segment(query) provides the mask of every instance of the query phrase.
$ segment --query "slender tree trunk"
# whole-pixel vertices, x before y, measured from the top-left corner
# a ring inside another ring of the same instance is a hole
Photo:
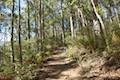
[[[19,36],[18,34],[19,38],[19,53],[20,57],[19,55],[20,58],[20,60],[19,58],[21,65],[23,61],[22,60],[22,52],[21,39],[21,0],[19,0]]]
[[[108,43],[107,34],[106,33],[104,24],[102,19],[98,13],[97,12],[94,2],[94,0],[91,0],[91,3],[95,14],[99,21],[101,28],[102,26],[103,33],[105,40],[105,41],[107,48],[108,52],[110,50],[109,41]]]
[[[78,12],[80,16],[82,25],[82,27],[85,27],[85,20],[82,12],[80,8],[78,8]]]
[[[36,44],[36,51],[39,52],[39,48],[38,35],[38,13],[37,9],[38,7],[37,2],[38,1],[34,0],[34,6],[35,4],[34,9],[35,15],[34,19],[35,21],[35,32]]]
[[[43,2],[43,11],[42,9],[43,13],[43,19],[41,20],[43,20],[42,33],[42,38],[44,41],[45,35],[44,29],[45,25],[44,20],[45,14],[44,16],[45,10],[44,6],[45,6]],[[44,0],[43,1],[44,3]]]
[[[14,55],[14,14],[15,6],[14,8],[15,4],[15,0],[11,0],[13,1],[12,12],[12,22],[11,27],[12,25],[11,36],[11,43],[12,55],[12,62],[14,63],[15,62]]]
[[[39,45],[38,43],[39,47],[39,52],[41,50],[42,51],[43,44],[41,43],[43,42],[42,39],[43,35],[42,37],[42,17],[41,13],[42,15],[41,6],[41,0],[40,0],[39,5],[39,21],[38,34],[38,39]]]
[[[62,12],[61,10],[62,23],[62,39],[64,45],[65,43],[65,32],[64,21],[64,17],[63,4],[63,0],[61,0],[61,8]]]
[[[57,31],[58,33],[57,28],[54,23],[54,31],[56,39],[57,41],[58,36],[58,34]]]
[[[43,5],[42,10],[42,14],[41,12],[42,17],[42,21],[41,32],[42,33],[41,36],[41,44],[42,42],[41,47],[41,51],[44,51],[44,45],[43,47],[44,43],[45,35],[44,29],[45,25],[44,19],[45,15],[44,16],[45,10],[44,0],[42,2],[42,7]]]
[[[29,41],[31,38],[31,34],[29,33],[31,33],[30,20],[30,5],[28,0],[27,0],[27,4],[28,12],[27,10],[28,16],[28,37]],[[31,45],[29,42],[28,47],[30,49],[31,48],[30,44]],[[31,50],[29,50],[29,51],[30,51]]]
[[[34,8],[35,16],[34,18],[35,22],[35,36],[36,38],[38,33],[36,32],[38,32],[37,29],[37,10],[36,12],[37,7],[36,0],[34,0],[34,6],[35,4]]]
[[[79,26],[79,21],[78,12],[75,12],[76,22],[76,29],[75,32],[77,37],[77,33],[78,33],[80,29],[79,28],[80,24]]]
[[[53,32],[53,38],[55,38],[55,27],[53,23],[52,27],[53,25],[53,30],[52,28]]]
[[[31,30],[30,25],[30,5],[28,0],[27,1],[28,13],[28,38],[30,41],[31,35],[30,34]]]
[[[70,16],[70,22],[71,32],[72,40],[74,37],[74,32],[73,21],[72,12]]]
[[[39,5],[39,9],[38,7],[39,11],[39,15],[38,20],[39,20],[38,25],[39,23],[38,28],[38,42],[37,40],[38,44],[38,51],[40,51],[40,37],[41,31],[40,33],[41,26],[40,28],[41,24],[41,0],[40,0]]]

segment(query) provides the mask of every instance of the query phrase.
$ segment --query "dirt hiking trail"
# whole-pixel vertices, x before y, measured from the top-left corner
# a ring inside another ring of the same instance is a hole
[[[110,71],[110,72],[108,71],[104,72],[106,71],[102,71],[102,69],[100,67],[103,63],[102,64],[103,60],[104,59],[98,58],[97,58],[86,61],[87,62],[83,64],[83,66],[78,65],[76,62],[76,61],[66,57],[66,55],[65,57],[66,53],[61,53],[63,52],[56,51],[54,55],[48,58],[47,59],[44,63],[42,68],[40,70],[38,74],[38,77],[34,80],[120,80],[120,69],[119,69],[116,71]]]

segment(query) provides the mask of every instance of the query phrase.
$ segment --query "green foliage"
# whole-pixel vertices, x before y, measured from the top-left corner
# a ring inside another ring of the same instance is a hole
[[[13,64],[7,63],[9,64],[1,64],[0,67],[0,73],[2,73],[4,75],[13,75],[15,73],[14,70]]]
[[[102,8],[100,7],[102,6],[97,6],[96,8],[98,13],[99,13],[102,17],[104,13]]]
[[[11,45],[10,41],[6,42],[4,47],[2,44],[2,56],[0,56],[2,64],[0,66],[0,73],[4,75],[14,75],[16,78],[16,80],[34,80],[37,70],[35,69],[41,68],[38,66],[41,66],[46,58],[47,57],[53,55],[54,51],[54,49],[63,46],[64,46],[68,47],[66,56],[68,57],[77,58],[77,60],[82,60],[81,54],[86,53],[91,53],[89,52],[83,52],[85,51],[94,50],[100,54],[102,54],[102,52],[106,50],[105,39],[108,39],[108,42],[110,46],[111,50],[118,50],[120,47],[120,29],[118,26],[119,21],[116,17],[116,15],[112,17],[111,16],[107,19],[103,20],[104,21],[107,37],[104,38],[103,35],[102,29],[98,32],[101,32],[97,35],[94,30],[94,25],[93,20],[97,20],[97,18],[94,12],[93,13],[93,9],[89,0],[43,0],[45,1],[41,0],[43,2],[40,4],[39,0],[30,1],[30,9],[29,13],[27,9],[26,2],[23,6],[25,7],[22,7],[20,16],[18,16],[18,11],[16,7],[18,6],[18,2],[15,1],[15,5],[14,18],[9,11],[12,12],[12,8],[13,4],[12,0],[4,0],[0,2],[3,3],[1,2],[5,3],[1,5],[7,6],[6,13],[4,14],[2,10],[1,10],[0,14],[0,18],[2,22],[2,26],[5,26],[8,30],[4,33],[7,35],[13,35],[14,51],[15,62],[13,64],[12,59],[13,55],[12,54]],[[19,37],[21,37],[22,47],[22,51],[23,65],[20,64],[20,53],[18,35],[19,30],[18,27],[19,22],[18,18],[21,18],[20,22],[21,28],[21,34]],[[99,5],[99,3],[96,3],[96,8],[98,13],[103,17],[104,13],[102,9],[103,6]],[[71,33],[69,25],[70,25],[70,16],[72,16],[73,26],[73,32],[75,36],[74,38],[71,37]],[[12,34],[11,31],[11,17],[14,21],[13,28],[14,26],[14,31]],[[110,5],[109,1],[111,0],[104,0],[102,1],[106,4],[104,5]],[[64,45],[62,41],[63,37],[62,38],[64,32],[65,33],[65,45]],[[29,31],[28,27],[30,28],[30,33],[31,37],[32,38],[28,39],[28,35]],[[28,25],[28,17],[29,15],[29,20],[30,22],[29,27]],[[83,28],[82,24],[84,22],[85,26]],[[111,17],[112,22],[108,21]],[[8,20],[5,19],[6,15],[8,15],[7,18]],[[64,31],[63,31],[62,27],[64,24]],[[40,5],[42,5],[42,7],[40,10]],[[84,19],[84,21],[82,21],[82,16]],[[120,18],[120,15],[118,15],[118,18]],[[39,48],[43,48],[41,49],[39,51]],[[5,28],[1,27],[4,28],[2,32],[3,32]],[[64,22],[62,25],[62,21]],[[44,4],[44,9],[43,7]],[[43,31],[43,36],[42,34]]]
[[[110,23],[109,21],[105,23],[106,27],[107,34],[109,39],[109,44],[111,45],[111,49],[112,48],[116,47],[114,48],[119,47],[120,47],[119,45],[120,43],[120,35],[119,35],[120,33],[120,29],[118,24],[117,21],[114,21]],[[114,19],[114,18],[113,17],[113,19]],[[109,32],[110,32],[110,33],[109,34]]]
[[[77,34],[77,36],[73,39],[72,40],[71,36],[67,36],[66,39],[67,43],[66,41],[66,44],[72,46],[82,47],[89,48],[90,49],[94,47],[94,39],[92,33],[91,34],[90,29],[89,31],[87,27],[85,28],[80,32]],[[89,32],[90,32],[90,33],[89,34]]]
[[[69,46],[67,50],[67,55],[66,56],[71,58],[71,56],[72,58],[74,54],[78,54],[76,53],[79,49],[75,46]]]

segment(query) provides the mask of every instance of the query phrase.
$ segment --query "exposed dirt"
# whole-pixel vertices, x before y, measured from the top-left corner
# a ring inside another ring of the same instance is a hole
[[[71,60],[70,58],[65,57],[65,54],[67,53],[59,53],[55,52],[57,53],[47,59],[43,65],[43,66],[39,71],[36,78],[33,80],[120,80],[120,70],[119,66],[117,69],[112,69],[112,68],[108,70],[107,69],[106,67],[103,67],[106,62],[104,58],[99,57],[95,56],[92,58],[88,58],[91,56],[86,56],[86,60],[83,61],[78,65],[75,60]]]

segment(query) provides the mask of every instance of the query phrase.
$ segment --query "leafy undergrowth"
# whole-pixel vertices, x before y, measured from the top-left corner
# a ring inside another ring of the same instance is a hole
[[[22,79],[23,80],[47,80],[45,79],[52,80],[120,80],[120,57],[119,52],[115,52],[110,54],[107,56],[100,55],[96,52],[94,52],[91,50],[89,50],[84,48],[70,47],[72,48],[68,48],[67,51],[64,50],[64,48],[56,48],[55,51],[56,53],[52,56],[48,58],[44,61],[43,66],[38,68],[35,68],[31,74],[35,74],[32,78],[28,77],[30,74],[27,75],[26,78]],[[65,51],[65,53],[60,53],[64,51]],[[104,52],[100,54],[105,54],[105,52]],[[66,55],[67,53],[67,57]],[[77,60],[77,64],[76,62]]]
[[[120,80],[120,52],[118,51],[112,52],[107,55],[107,52],[98,53],[88,49],[84,48],[79,48],[75,46],[74,46],[66,48],[67,47],[58,47],[54,48],[53,56],[49,55],[48,56],[50,57],[45,58],[46,56],[44,57],[44,61],[39,53],[39,56],[38,54],[29,60],[34,59],[33,62],[27,64],[23,64],[25,65],[21,67],[20,64],[8,64],[1,66],[1,71],[4,70],[4,74],[0,74],[0,80],[47,80],[45,79],[52,80]],[[12,67],[7,67],[7,66],[11,66]],[[65,53],[62,53],[63,52]],[[71,74],[72,73],[74,74]]]
[[[11,60],[11,52],[8,51],[7,48],[10,46],[6,47],[6,51],[4,49],[4,59],[3,57],[4,61],[0,64],[0,80],[33,80],[37,73],[38,69],[42,67],[42,65],[46,59],[48,57],[52,55],[54,54],[52,53],[55,53],[56,46],[57,47],[62,45],[59,45],[59,42],[55,42],[54,40],[52,41],[48,41],[44,44],[43,48],[44,46],[44,51],[40,51],[38,52],[35,48],[34,46],[36,42],[34,41],[24,41],[24,44],[22,45],[23,49],[23,64],[21,65],[19,61],[19,54],[16,54],[16,53],[20,53],[19,52],[17,48],[18,44],[16,42],[15,46],[15,63],[12,63]],[[31,46],[29,50],[28,45],[31,44]]]

